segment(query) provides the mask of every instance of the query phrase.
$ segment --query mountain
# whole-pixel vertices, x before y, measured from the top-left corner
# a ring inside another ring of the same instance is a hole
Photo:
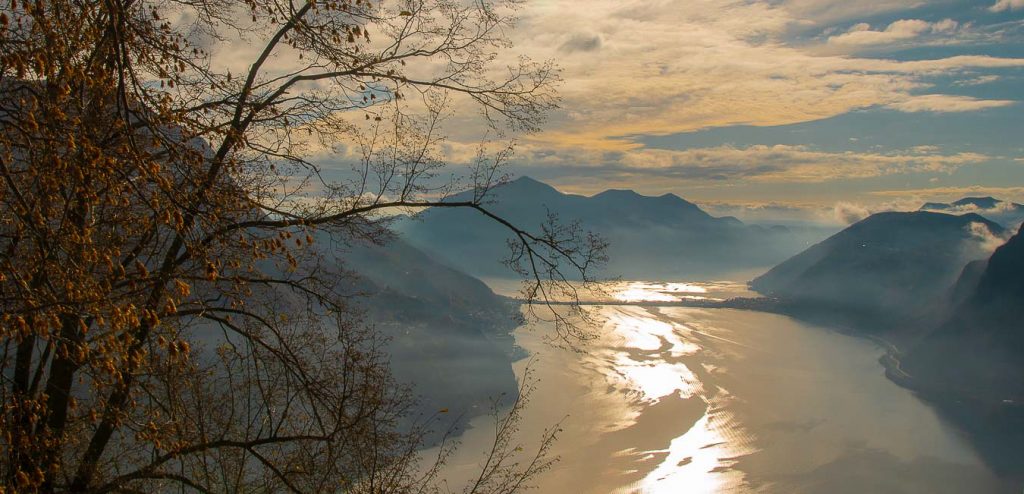
[[[481,281],[443,264],[400,239],[394,237],[381,245],[350,239],[344,242],[333,242],[328,238],[318,238],[317,242],[344,268],[358,275],[349,291],[362,295],[354,300],[366,310],[367,321],[390,339],[385,348],[390,358],[392,371],[400,382],[409,383],[422,401],[417,409],[428,415],[442,409],[450,409],[453,417],[465,414],[465,420],[488,408],[492,400],[502,395],[512,399],[518,391],[511,363],[517,352],[510,332],[521,322],[516,302],[495,294]]]
[[[605,275],[660,279],[712,276],[730,271],[773,264],[810,244],[809,234],[796,234],[784,228],[749,227],[733,217],[715,218],[695,204],[673,194],[645,196],[630,190],[608,190],[592,196],[565,194],[548,185],[528,177],[522,177],[492,190],[485,205],[492,212],[524,229],[538,232],[550,212],[566,223],[575,221],[609,241],[609,264]],[[432,208],[421,213],[415,218],[400,222],[396,227],[410,243],[451,264],[466,268],[472,275],[506,277],[513,273],[500,262],[507,256],[510,231],[476,211],[451,208]],[[470,200],[469,192],[452,196],[451,201]]]
[[[949,203],[938,203],[932,202],[926,203],[920,208],[923,210],[957,210],[969,207],[979,209],[992,209],[1003,202],[992,197],[989,196],[985,197],[968,197]]]
[[[966,292],[948,320],[927,336],[902,359],[904,369],[910,374],[924,380],[933,385],[961,390],[970,390],[971,394],[988,396],[994,401],[1010,400],[1024,404],[1024,226],[1019,232],[991,255],[979,276],[965,272],[957,284],[957,291]]]
[[[960,298],[949,317],[897,359],[889,359],[887,375],[898,383],[909,387],[934,404],[943,415],[966,431],[973,445],[998,474],[1024,482],[1024,451],[1019,446],[1024,443],[1024,227],[1006,243],[997,249],[989,259],[966,269],[953,290]]]
[[[359,352],[371,350],[387,360],[389,370],[402,389],[388,389],[400,394],[407,387],[415,399],[396,424],[403,427],[421,424],[445,409],[451,412],[438,416],[440,422],[429,424],[435,429],[423,439],[433,445],[450,428],[457,433],[473,417],[489,412],[495,399],[507,404],[518,396],[518,386],[511,363],[522,354],[510,332],[522,322],[518,302],[495,294],[483,282],[450,267],[395,237],[377,245],[342,233],[319,230],[300,252],[295,269],[267,260],[255,261],[252,268],[270,278],[284,280],[314,276],[323,281],[312,285],[322,293],[328,293],[347,306],[337,318],[316,303],[284,285],[253,283],[250,310],[274,315],[296,313],[298,324],[305,324],[305,315],[318,318],[306,328],[326,331],[329,342],[344,346],[352,343]],[[230,336],[212,323],[198,322],[193,330],[197,348],[205,349],[200,358],[217,358],[216,350],[230,340]],[[294,234],[305,235],[304,231],[292,230]]]
[[[1002,227],[976,214],[954,215],[930,212],[887,212],[873,215],[851,226],[780,264],[750,283],[751,288],[763,294],[777,298],[798,311],[807,311],[875,331],[915,320],[926,313],[934,302],[945,296],[968,262],[985,257],[992,237],[1004,234]]]
[[[972,261],[965,265],[959,277],[949,293],[948,303],[950,307],[957,306],[969,298],[977,287],[980,280],[988,265],[988,259],[981,259]]]
[[[963,213],[974,212],[982,215],[1005,226],[1014,227],[1024,222],[1024,205],[1004,201],[988,196],[983,197],[966,197],[951,203],[929,202],[922,205],[920,211],[938,211],[954,213]]]

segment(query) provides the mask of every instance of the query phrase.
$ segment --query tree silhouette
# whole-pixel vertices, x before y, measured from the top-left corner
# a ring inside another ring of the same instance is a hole
[[[577,228],[554,225],[534,234],[493,216],[486,207],[487,192],[503,180],[500,168],[511,148],[490,145],[518,132],[536,130],[556,101],[557,70],[550,64],[507,58],[515,3],[450,1],[116,0],[13,0],[0,11],[0,294],[2,477],[8,491],[288,491],[401,492],[430,489],[430,473],[420,476],[414,462],[421,432],[397,427],[410,402],[390,378],[375,335],[351,306],[351,273],[327,261],[316,240],[324,234],[382,242],[392,213],[426,207],[470,207],[506,225],[517,245],[511,260],[530,276],[527,298],[542,300],[550,290],[571,291],[562,268],[587,272],[602,259],[601,242]],[[450,115],[476,108],[484,134],[480,153],[459,180],[445,171],[443,123]],[[477,482],[498,493],[516,489],[545,462],[543,444],[536,464],[488,466],[505,480]],[[331,154],[352,165],[341,177],[331,177],[315,160]],[[458,187],[472,188],[474,200],[454,202],[447,195]]]

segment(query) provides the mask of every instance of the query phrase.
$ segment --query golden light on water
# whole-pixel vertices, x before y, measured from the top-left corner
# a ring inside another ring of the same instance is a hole
[[[668,318],[660,318],[657,313],[638,308],[630,307],[606,310],[606,336],[612,339],[611,356],[607,357],[609,377],[613,385],[641,404],[652,405],[672,395],[691,403],[695,399],[706,411],[684,433],[672,439],[664,449],[629,451],[629,455],[638,461],[647,462],[655,461],[655,467],[636,483],[619,491],[623,493],[717,493],[734,491],[742,482],[742,474],[728,469],[735,461],[729,459],[742,455],[728,414],[717,403],[730,398],[728,392],[719,388],[711,398],[701,380],[685,363],[702,351],[699,338],[709,336]],[[705,287],[683,283],[649,283],[629,282],[613,294],[617,300],[628,301],[678,300],[682,297],[707,293]],[[697,367],[703,373],[709,372],[706,367]]]
[[[654,352],[657,358],[657,351],[663,351],[674,357],[680,357],[686,355],[691,355],[700,350],[699,346],[683,339],[678,335],[679,331],[690,331],[684,326],[669,323],[653,318],[641,311],[625,309],[616,311],[607,316],[606,326],[614,335],[624,339],[622,346],[626,348],[648,352]]]
[[[724,414],[713,414],[713,408],[709,406],[707,412],[684,434],[672,440],[667,450],[657,451],[666,455],[662,462],[639,482],[624,491],[629,492],[674,494],[678,493],[697,494],[709,494],[735,491],[742,481],[742,476],[739,472],[726,470],[736,461],[728,459],[743,454],[735,448],[723,432],[722,427],[726,420]]]
[[[538,479],[538,492],[643,494],[779,492],[833,492],[849,487],[857,492],[887,492],[899,489],[878,489],[879,478],[889,487],[913,484],[916,492],[993,492],[994,479],[954,430],[948,430],[931,409],[875,372],[878,347],[802,324],[786,317],[742,311],[651,305],[609,304],[595,308],[595,333],[599,334],[584,353],[551,349],[537,331],[519,331],[516,342],[540,357],[531,364],[519,363],[519,376],[532,364],[543,379],[524,430],[527,435],[538,435],[555,423],[563,423],[563,434],[553,450],[564,460]],[[473,481],[493,441],[487,417],[481,419],[463,436],[475,445],[445,469]],[[642,299],[697,292],[683,284],[623,283],[604,296]],[[723,298],[744,296],[745,286],[736,282],[702,282],[708,297]],[[950,489],[948,468],[967,469],[968,476]],[[905,421],[888,412],[883,421],[876,420],[880,402],[901,412]],[[896,459],[895,468],[878,475],[876,460],[886,464]],[[904,476],[913,469],[922,473],[915,480]]]
[[[632,359],[625,354],[620,354],[615,367],[616,371],[622,378],[626,387],[639,395],[642,401],[652,403],[677,392],[681,398],[689,398],[701,391],[701,383],[693,373],[682,363],[671,364],[662,362],[641,362]]]
[[[686,283],[659,283],[637,282],[625,282],[623,286],[615,291],[614,298],[619,301],[630,302],[650,301],[654,302],[663,301],[677,301],[687,296],[691,297],[695,294],[703,294],[707,292],[705,288],[698,285]]]

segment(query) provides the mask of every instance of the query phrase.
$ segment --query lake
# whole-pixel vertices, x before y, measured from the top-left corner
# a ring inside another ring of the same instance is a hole
[[[911,392],[887,380],[878,359],[885,351],[875,343],[779,315],[749,311],[657,306],[595,305],[593,328],[599,337],[585,344],[580,352],[553,347],[543,338],[553,330],[542,322],[518,328],[515,339],[532,356],[514,364],[519,380],[528,372],[537,380],[522,426],[522,441],[527,450],[544,429],[560,423],[563,430],[553,450],[562,460],[535,481],[541,493],[726,493],[730,492],[829,493],[904,492],[911,493],[1020,492],[1000,483],[957,430]],[[670,301],[685,297],[723,298],[750,295],[742,283],[722,282],[683,283],[619,282],[609,292],[611,301]],[[442,473],[454,485],[473,473],[493,436],[493,418],[477,417],[461,439],[463,444]],[[496,291],[508,292],[508,285],[492,283]]]

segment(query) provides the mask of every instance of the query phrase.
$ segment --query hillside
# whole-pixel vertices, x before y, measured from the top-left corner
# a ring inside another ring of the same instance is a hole
[[[953,215],[929,212],[888,212],[872,215],[782,263],[751,282],[751,287],[762,294],[778,298],[797,308],[816,311],[868,329],[879,329],[917,319],[946,294],[968,262],[987,256],[986,246],[994,235],[1003,235],[1003,228],[977,214]]]
[[[970,391],[990,396],[992,400],[1008,400],[1024,403],[1024,291],[1024,234],[1020,232],[993,253],[979,277],[966,273],[957,288],[968,293],[961,295],[962,301],[954,310],[952,316],[906,355],[903,360],[904,367],[909,373],[934,385]]]
[[[1024,439],[1024,312],[1024,233],[1020,232],[996,250],[987,262],[978,263],[958,280],[955,293],[961,298],[951,315],[896,360],[889,360],[889,376],[899,383],[916,390],[954,423],[963,428],[977,450],[997,472],[1010,478],[1024,480],[1024,452],[1020,447]],[[899,372],[894,374],[891,364],[899,364]]]
[[[563,222],[579,221],[583,228],[599,234],[610,242],[609,253],[611,260],[604,275],[632,278],[677,279],[715,276],[732,271],[774,264],[810,244],[813,233],[796,233],[782,227],[772,228],[745,225],[733,217],[714,218],[695,204],[675,195],[645,196],[630,190],[608,190],[592,196],[565,194],[543,183],[524,176],[493,190],[486,205],[493,212],[522,228],[538,230],[550,211]],[[454,209],[429,209],[412,219],[400,223],[397,228],[410,243],[451,264],[466,268],[473,275],[502,277],[513,274],[500,263],[507,254],[508,230],[474,211]],[[450,199],[458,201],[469,197],[459,194]]]
[[[341,265],[359,276],[351,288],[357,305],[365,308],[367,321],[391,339],[386,346],[391,361],[391,369],[399,381],[412,384],[415,392],[423,400],[419,411],[429,414],[441,409],[450,409],[453,417],[465,413],[467,419],[490,404],[490,400],[502,394],[514,398],[518,389],[510,363],[515,353],[511,332],[519,323],[518,305],[495,294],[481,281],[440,263],[400,239],[393,238],[381,246],[358,241],[334,244],[324,238],[321,246],[331,253]]]

